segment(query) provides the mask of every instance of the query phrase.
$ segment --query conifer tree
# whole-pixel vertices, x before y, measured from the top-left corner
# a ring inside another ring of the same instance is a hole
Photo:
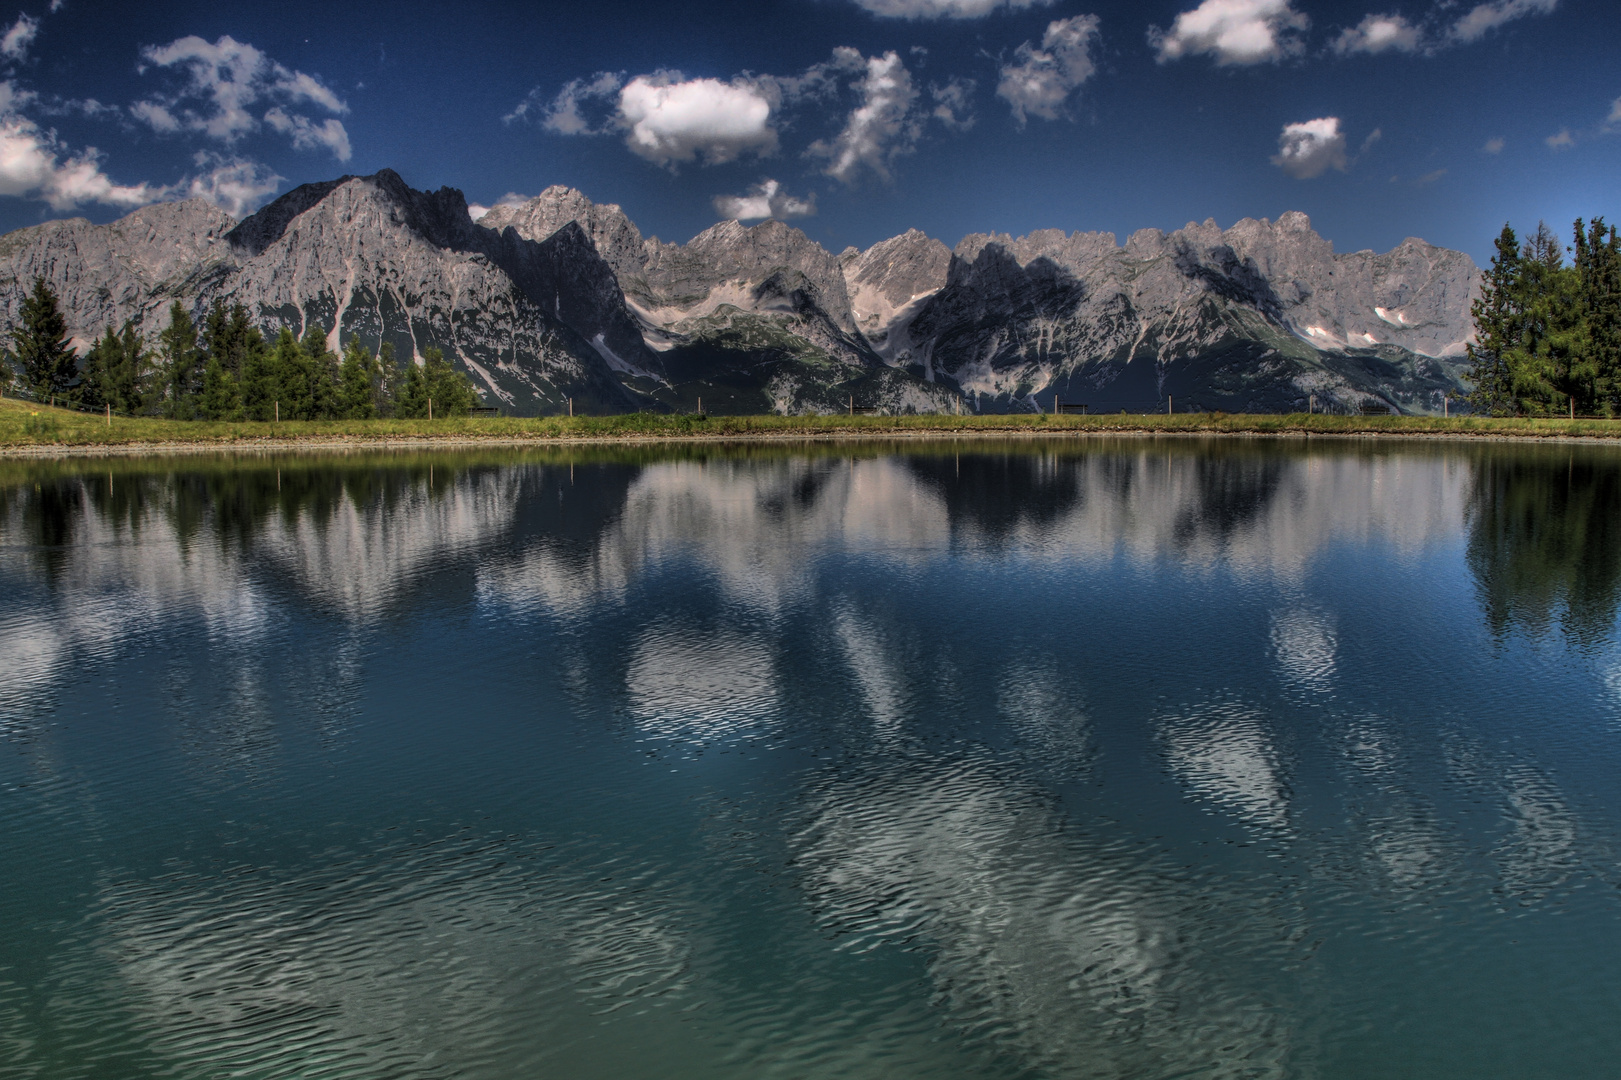
[[[377,414],[375,396],[377,377],[376,360],[361,344],[357,337],[351,337],[345,349],[339,377],[339,419],[373,419]]]
[[[1577,270],[1564,265],[1562,247],[1555,233],[1542,221],[1534,234],[1526,240],[1521,253],[1521,331],[1519,363],[1515,365],[1514,386],[1521,410],[1532,414],[1555,415],[1575,412],[1579,405],[1585,409],[1588,402],[1578,400],[1592,379]]]
[[[339,359],[328,349],[326,331],[319,326],[311,324],[300,343],[300,349],[306,359],[309,394],[304,419],[323,419],[337,417],[341,411],[338,392]]]
[[[402,389],[405,376],[404,367],[398,362],[393,342],[384,341],[379,348],[378,363],[381,370],[381,377],[376,395],[377,415],[384,417],[397,416],[395,409],[397,400]]]
[[[454,368],[437,347],[429,347],[424,353],[424,371],[425,393],[432,401],[432,416],[437,417],[464,416],[479,403],[478,395],[467,376]]]
[[[1506,224],[1495,243],[1496,251],[1489,268],[1482,276],[1481,294],[1472,304],[1476,341],[1466,346],[1466,354],[1471,366],[1465,377],[1474,386],[1467,399],[1475,412],[1492,416],[1511,415],[1515,410],[1512,367],[1520,331],[1520,251],[1518,239],[1512,225]]]
[[[31,293],[22,303],[18,324],[11,330],[15,355],[22,367],[24,379],[36,400],[45,401],[54,396],[65,397],[77,378],[77,356],[69,345],[65,319],[60,310],[57,296],[42,276],[36,276]]]
[[[403,372],[399,380],[393,405],[393,415],[398,418],[407,419],[425,418],[428,414],[428,393],[423,367],[412,358],[407,358],[403,365]]]
[[[165,385],[162,392],[162,413],[170,418],[191,419],[195,411],[196,399],[202,388],[204,357],[198,347],[198,334],[196,325],[180,301],[176,300],[171,304],[169,325],[159,335],[159,357]]]
[[[1579,219],[1576,223],[1576,267],[1580,280],[1581,300],[1591,375],[1590,397],[1593,410],[1613,416],[1621,404],[1621,317],[1621,243],[1613,226],[1607,228],[1601,216],[1586,224]]]
[[[210,352],[205,365],[202,390],[198,399],[197,418],[207,420],[239,420],[243,418],[244,411],[237,379],[228,369],[220,356]]]

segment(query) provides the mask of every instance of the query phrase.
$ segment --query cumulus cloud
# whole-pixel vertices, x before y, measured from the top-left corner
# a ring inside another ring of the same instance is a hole
[[[714,197],[713,206],[722,217],[742,221],[769,218],[784,220],[815,215],[815,194],[803,199],[792,196],[783,191],[779,182],[773,179],[767,179],[751,188],[747,194],[740,196],[722,195]]]
[[[980,18],[1000,9],[1017,11],[1034,7],[1049,6],[1054,0],[855,0],[859,6],[876,15],[890,18],[925,19],[948,18],[961,19]]]
[[[1331,168],[1343,171],[1348,167],[1345,135],[1341,131],[1339,118],[1327,117],[1285,125],[1279,139],[1279,153],[1272,158],[1272,163],[1296,178],[1303,179],[1315,178]]]
[[[1039,48],[1027,40],[1016,49],[1014,62],[1001,68],[997,95],[1009,102],[1019,125],[1023,126],[1030,115],[1054,121],[1064,115],[1066,103],[1071,93],[1087,81],[1096,71],[1091,51],[1098,37],[1099,19],[1094,15],[1079,15],[1049,23]]]
[[[626,144],[632,151],[661,165],[702,159],[706,164],[726,163],[745,153],[769,154],[777,147],[777,132],[770,124],[772,105],[762,88],[739,79],[729,83],[710,78],[683,80],[677,72],[663,72],[634,78],[619,91],[619,115],[628,129]]]
[[[239,219],[257,209],[267,197],[275,192],[284,179],[259,163],[240,158],[224,158],[204,152],[196,155],[195,163],[204,170],[191,178],[186,186],[186,194],[190,197],[205,199]]]
[[[14,112],[0,113],[0,194],[40,199],[56,211],[65,211],[93,203],[132,209],[165,197],[167,190],[144,183],[135,186],[117,185],[101,170],[99,153],[92,147],[73,155],[60,145],[53,132],[43,130],[31,120]]]
[[[1450,37],[1459,42],[1468,43],[1476,41],[1503,24],[1526,16],[1548,14],[1557,8],[1558,0],[1490,0],[1477,5],[1455,22],[1450,31]]]
[[[1487,140],[1482,148],[1483,152],[1492,155],[1498,155],[1504,148],[1507,142],[1501,137],[1494,137]]]
[[[16,22],[0,38],[0,55],[15,61],[20,61],[26,58],[27,52],[38,32],[38,20],[30,17],[26,14],[20,14]]]
[[[1420,29],[1400,14],[1368,14],[1357,26],[1343,30],[1332,43],[1331,47],[1335,53],[1343,56],[1361,53],[1376,54],[1393,51],[1407,53],[1417,53],[1423,46],[1423,36]]]
[[[812,155],[828,158],[825,173],[847,183],[855,181],[865,166],[886,181],[890,176],[889,167],[894,158],[912,148],[921,132],[913,112],[918,93],[906,68],[896,52],[866,58],[864,74],[852,85],[861,103],[848,115],[844,128],[834,140],[814,143],[809,150]]]
[[[601,72],[588,79],[574,79],[547,102],[536,90],[502,119],[508,122],[537,118],[544,129],[559,135],[584,136],[623,131],[630,150],[660,165],[697,161],[708,165],[726,163],[748,153],[767,155],[777,148],[777,132],[771,122],[775,103],[782,96],[771,80],[739,77],[727,82],[712,78],[686,79],[680,72],[666,70],[625,80],[621,73]]]
[[[531,197],[517,192],[507,192],[491,205],[485,205],[478,203],[471,203],[468,208],[470,217],[476,222],[481,220],[488,212],[496,206],[510,206],[521,205],[530,201]]]
[[[258,129],[262,123],[291,138],[295,149],[325,148],[341,161],[350,158],[350,142],[341,122],[333,118],[319,123],[290,109],[295,106],[312,105],[337,115],[348,113],[348,106],[316,77],[282,66],[253,46],[224,35],[212,44],[193,34],[165,45],[142,48],[143,73],[150,67],[180,70],[185,79],[173,93],[156,95],[131,105],[130,114],[163,135],[189,130],[229,144]],[[256,116],[256,108],[263,102],[273,103],[265,113]]]
[[[1565,128],[1545,139],[1545,143],[1549,148],[1557,151],[1572,148],[1576,142],[1575,136],[1569,129]]]
[[[1297,33],[1308,28],[1310,20],[1303,14],[1293,10],[1291,0],[1205,0],[1196,9],[1179,14],[1168,32],[1151,26],[1148,39],[1163,63],[1194,55],[1211,55],[1219,65],[1249,65],[1275,61],[1301,53],[1305,47]]]

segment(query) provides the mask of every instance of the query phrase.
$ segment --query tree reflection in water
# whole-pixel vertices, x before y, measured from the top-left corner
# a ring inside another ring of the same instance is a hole
[[[1484,614],[1493,632],[1501,637],[1517,628],[1538,635],[1557,622],[1572,639],[1590,645],[1607,636],[1614,624],[1621,591],[1621,463],[1607,447],[1497,447],[1481,454],[1475,464],[1467,516],[1469,531],[1467,562],[1474,577]]]

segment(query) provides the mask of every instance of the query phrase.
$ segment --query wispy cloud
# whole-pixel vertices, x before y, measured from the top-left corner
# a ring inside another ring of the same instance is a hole
[[[1055,121],[1063,116],[1070,95],[1092,77],[1096,69],[1092,53],[1099,34],[1099,17],[1087,14],[1054,21],[1048,25],[1039,47],[1027,40],[1017,48],[1014,61],[1001,67],[997,95],[1008,102],[1019,125],[1023,127],[1029,115]]]
[[[130,113],[160,134],[194,132],[229,145],[264,125],[290,138],[296,149],[325,147],[339,160],[350,159],[350,141],[341,121],[333,119],[317,122],[291,108],[312,105],[333,114],[347,114],[349,106],[317,77],[278,64],[251,44],[239,42],[227,35],[212,43],[194,35],[163,45],[142,48],[142,73],[152,68],[179,70],[185,75],[179,86],[169,92],[156,94],[131,105]],[[268,101],[271,106],[256,116],[258,106]]]
[[[1543,140],[1549,148],[1557,151],[1571,148],[1576,145],[1576,137],[1567,127]]]
[[[14,61],[20,61],[26,58],[28,50],[38,33],[38,20],[25,14],[19,14],[18,20],[0,37],[0,55]]]
[[[1421,29],[1399,14],[1368,14],[1357,26],[1345,29],[1332,41],[1331,48],[1338,55],[1375,54],[1388,52],[1417,53],[1423,46],[1423,35]]]
[[[1452,24],[1449,35],[1456,41],[1466,43],[1477,41],[1493,30],[1509,22],[1528,16],[1549,14],[1557,8],[1558,0],[1490,0],[1477,5]]]
[[[865,59],[861,76],[852,84],[860,103],[848,114],[844,128],[833,140],[814,143],[809,149],[810,155],[827,158],[826,174],[845,182],[852,182],[866,169],[887,180],[895,157],[910,150],[915,144],[922,128],[912,109],[919,95],[908,70],[894,51]],[[847,51],[859,59],[859,52]]]
[[[871,13],[882,17],[908,19],[968,19],[984,17],[998,10],[1019,10],[1050,5],[1055,0],[855,0],[858,5]]]
[[[1483,152],[1490,155],[1495,155],[1500,154],[1506,145],[1506,140],[1501,137],[1494,137],[1487,140],[1482,149]]]

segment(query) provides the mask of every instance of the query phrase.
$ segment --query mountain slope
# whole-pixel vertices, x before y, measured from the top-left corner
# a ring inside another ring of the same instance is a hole
[[[719,223],[682,245],[644,236],[618,206],[595,204],[578,191],[554,186],[526,203],[493,207],[475,222],[460,191],[417,191],[388,170],[298,187],[239,223],[200,201],[150,206],[103,227],[76,218],[0,236],[0,332],[9,327],[35,274],[43,274],[60,295],[71,331],[81,348],[106,327],[131,320],[153,340],[177,298],[199,318],[216,299],[246,305],[266,332],[320,326],[334,349],[353,336],[372,349],[387,341],[403,356],[438,347],[473,376],[487,400],[516,412],[607,411],[704,407],[726,412],[842,410],[852,404],[889,411],[1048,410],[1058,401],[1102,409],[1239,409],[1350,408],[1376,401],[1403,411],[1440,411],[1443,394],[1458,388],[1479,273],[1467,256],[1411,238],[1390,252],[1337,254],[1300,213],[1219,228],[1211,220],[1168,233],[1143,229],[1121,246],[1111,234],[1042,230],[1023,237],[974,233],[952,249],[916,230],[835,257],[799,230],[776,221]]]

